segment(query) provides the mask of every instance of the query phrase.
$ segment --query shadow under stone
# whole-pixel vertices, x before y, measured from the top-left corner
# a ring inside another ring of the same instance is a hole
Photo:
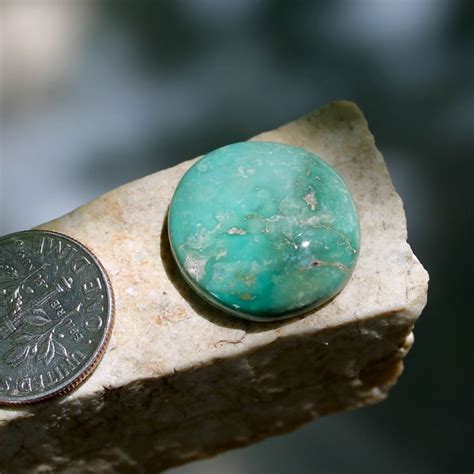
[[[209,303],[199,296],[186,281],[183,277],[172,254],[168,234],[168,211],[163,224],[160,240],[160,254],[164,269],[170,281],[183,298],[187,301],[196,313],[213,323],[222,327],[245,330],[249,334],[274,330],[302,318],[306,317],[314,309],[310,308],[303,314],[278,321],[261,322],[248,320],[228,314]],[[332,299],[319,307],[318,310],[326,306]]]

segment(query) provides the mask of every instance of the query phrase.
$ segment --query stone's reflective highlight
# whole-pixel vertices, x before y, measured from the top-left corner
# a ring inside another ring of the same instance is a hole
[[[358,217],[351,195],[339,174],[317,156],[300,148],[276,143],[252,141],[229,145],[207,154],[193,165],[182,178],[174,194],[169,211],[169,234],[172,251],[185,278],[204,299],[225,310],[243,318],[262,321],[286,318],[320,305],[338,293],[348,280],[356,262],[360,241]]]

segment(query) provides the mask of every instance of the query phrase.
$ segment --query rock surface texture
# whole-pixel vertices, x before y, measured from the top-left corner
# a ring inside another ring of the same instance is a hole
[[[0,473],[29,472],[153,472],[289,431],[321,415],[368,405],[383,400],[403,369],[402,360],[413,342],[412,329],[426,302],[428,276],[406,242],[406,224],[402,204],[392,185],[382,157],[359,109],[349,102],[336,102],[271,132],[261,134],[254,139],[296,145],[325,158],[343,176],[355,200],[361,223],[361,246],[359,260],[350,280],[338,296],[314,312],[282,322],[260,323],[231,318],[201,300],[183,280],[170,253],[165,223],[168,206],[178,181],[194,160],[127,184],[42,227],[64,233],[84,243],[97,255],[109,273],[116,297],[116,322],[108,351],[94,374],[77,390],[63,398],[20,409],[0,409]]]

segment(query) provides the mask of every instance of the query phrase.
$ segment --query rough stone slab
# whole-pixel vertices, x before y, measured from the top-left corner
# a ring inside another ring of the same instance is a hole
[[[116,294],[116,323],[109,349],[95,373],[77,390],[66,397],[22,409],[0,409],[0,472],[153,472],[288,431],[319,416],[341,410],[351,409],[381,401],[402,371],[402,359],[413,342],[412,327],[426,302],[428,276],[406,242],[406,223],[401,201],[394,189],[384,163],[360,110],[352,103],[336,102],[271,132],[261,134],[254,138],[301,146],[323,157],[343,175],[353,194],[361,217],[362,244],[359,262],[349,284],[332,302],[306,316],[283,322],[262,324],[232,319],[201,302],[181,280],[171,258],[164,225],[167,209],[175,186],[192,161],[131,182],[42,227],[67,234],[86,244],[100,259],[108,271]]]

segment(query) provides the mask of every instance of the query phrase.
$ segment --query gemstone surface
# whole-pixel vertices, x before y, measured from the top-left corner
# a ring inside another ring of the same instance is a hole
[[[276,143],[251,141],[226,146],[209,153],[195,163],[182,178],[175,192],[169,210],[168,225],[171,248],[177,263],[185,279],[205,300],[226,311],[244,318],[262,321],[287,318],[323,304],[337,294],[347,282],[355,265],[359,251],[360,237],[358,215],[350,193],[341,176],[322,159],[301,148]]]

